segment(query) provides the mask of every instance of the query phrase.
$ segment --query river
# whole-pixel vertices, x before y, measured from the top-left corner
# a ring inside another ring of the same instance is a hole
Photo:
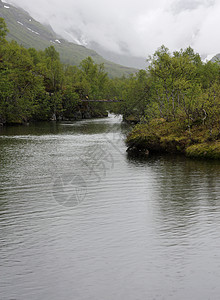
[[[220,162],[191,160],[180,156],[154,156],[146,159],[127,156],[124,140],[127,129],[121,122],[121,118],[110,114],[109,118],[79,121],[72,123],[41,123],[3,128],[0,129],[0,300],[67,300],[99,300],[191,299],[196,300],[219,299],[220,287]]]

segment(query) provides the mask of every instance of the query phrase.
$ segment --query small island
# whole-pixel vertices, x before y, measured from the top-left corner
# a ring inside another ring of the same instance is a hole
[[[219,128],[214,127],[211,135],[204,125],[198,124],[193,125],[189,131],[186,124],[182,121],[177,121],[167,122],[163,119],[154,119],[148,123],[150,124],[138,124],[127,137],[126,143],[128,147],[127,152],[140,153],[145,155],[149,155],[149,153],[177,153],[184,154],[188,157],[203,158],[220,159],[220,139]]]
[[[139,74],[134,86],[138,88],[136,96],[136,105],[130,101],[132,109],[130,112],[131,116],[126,117],[134,120],[139,118],[139,122],[128,135],[126,141],[128,148],[127,152],[140,152],[148,155],[150,153],[182,153],[189,157],[220,159],[220,67],[218,62],[203,62],[199,54],[194,53],[193,49],[189,47],[185,50],[177,51],[171,54],[167,48],[163,46],[148,60],[150,64],[147,71]]]

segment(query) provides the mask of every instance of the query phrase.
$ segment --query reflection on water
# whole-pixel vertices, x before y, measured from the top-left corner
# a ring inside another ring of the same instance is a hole
[[[120,119],[111,115],[110,118],[69,123],[41,123],[0,129],[0,299],[86,299],[90,300],[135,299],[219,299],[220,289],[218,282],[220,275],[220,162],[190,160],[180,156],[156,156],[146,159],[127,156],[124,139],[127,129]]]

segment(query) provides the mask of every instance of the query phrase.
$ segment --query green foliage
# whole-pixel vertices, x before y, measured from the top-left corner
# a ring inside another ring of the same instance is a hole
[[[108,98],[109,86],[114,86],[115,82],[108,77],[103,64],[98,65],[89,57],[81,62],[80,67],[65,65],[61,63],[59,54],[53,45],[42,51],[38,51],[33,48],[27,49],[19,45],[15,41],[7,42],[5,41],[0,48],[0,123],[22,123],[32,119],[39,120],[61,119],[65,118],[72,119],[79,110],[90,110],[93,115],[99,115],[104,113],[105,107],[98,104],[92,104],[87,107],[82,107],[80,100],[85,99],[103,99]]]
[[[191,157],[220,158],[220,149],[219,145],[220,135],[220,65],[212,62],[203,63],[199,55],[195,53],[190,47],[185,50],[176,51],[172,55],[167,48],[163,46],[148,59],[150,63],[147,75],[144,81],[148,89],[145,93],[145,103],[146,107],[144,120],[148,124],[137,125],[130,134],[127,139],[127,145],[131,148],[135,148],[146,151],[147,149],[153,152],[157,151],[162,152],[181,152],[186,154]],[[140,94],[141,88],[137,83],[137,78],[132,77],[126,84],[126,90],[133,100],[136,96],[141,102],[142,97]],[[124,105],[128,109],[132,103],[128,96]],[[132,112],[136,109],[141,113],[141,108],[136,105]],[[135,95],[134,88],[137,92]]]
[[[81,76],[82,76],[84,80],[85,92],[90,99],[102,99],[105,95],[105,86],[107,82],[108,78],[107,79],[107,74],[104,69],[104,65],[103,64],[99,65],[95,64],[91,57],[89,57],[85,59],[80,63],[80,67],[82,71]]]
[[[20,46],[16,42],[12,42],[4,45],[1,50],[2,55],[1,70],[0,68],[1,76],[0,84],[1,88],[1,95],[0,102],[1,100],[0,111],[1,119],[9,123],[20,123],[28,120],[32,115],[34,111],[34,103],[35,99],[42,90],[43,88],[42,78],[37,75],[33,72],[33,63],[29,53],[26,49]]]
[[[6,24],[3,18],[0,18],[0,44],[4,42],[5,42],[5,38],[8,31]]]
[[[149,75],[146,70],[141,70],[128,78],[123,77],[114,82],[114,88],[113,92],[116,94],[118,99],[123,100],[120,103],[119,112],[123,114],[125,120],[137,122],[141,119],[146,117],[146,111],[151,101],[149,95],[150,90],[149,86],[150,82],[149,79]]]
[[[163,118],[168,121],[178,120],[186,124],[189,130],[196,123],[204,123],[211,128],[220,120],[219,107],[219,103],[220,95],[219,91],[220,77],[220,64],[209,62],[205,64],[201,60],[199,54],[195,53],[190,47],[185,50],[175,51],[172,55],[165,46],[161,46],[148,60],[150,64],[146,72],[142,70],[135,75],[124,81],[123,90],[123,99],[125,99],[122,111],[125,115],[139,116],[140,120],[148,121],[154,118]]]
[[[190,48],[176,52],[172,55],[169,53],[168,49],[163,46],[150,58],[151,62],[149,67],[149,71],[152,79],[151,83],[152,91],[151,95],[156,103],[157,102],[159,115],[167,120],[175,120],[180,111],[185,114],[185,116],[189,122],[194,119],[197,109],[200,103],[199,99],[201,92],[200,84],[197,78],[198,68],[202,63],[197,54],[194,54],[193,50]]]

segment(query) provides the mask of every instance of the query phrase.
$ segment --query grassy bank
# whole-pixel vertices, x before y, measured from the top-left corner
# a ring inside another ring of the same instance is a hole
[[[154,119],[148,124],[139,124],[135,126],[131,133],[127,136],[126,143],[128,147],[128,151],[148,153],[182,153],[189,157],[215,159],[220,159],[220,130],[216,123],[216,126],[210,131],[204,124],[195,124],[189,128],[185,123],[180,121],[167,122],[163,119]]]

